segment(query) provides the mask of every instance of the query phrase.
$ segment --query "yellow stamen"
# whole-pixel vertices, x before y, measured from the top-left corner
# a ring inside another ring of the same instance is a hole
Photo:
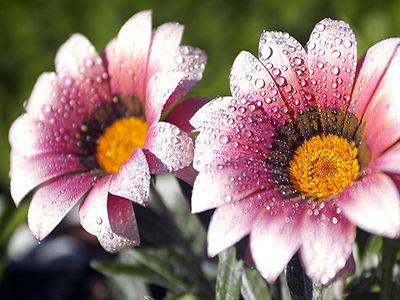
[[[352,182],[357,177],[360,168],[356,156],[358,151],[353,141],[349,142],[345,138],[334,135],[325,136],[323,133],[321,136],[315,136],[308,140],[298,147],[291,161],[289,172],[291,180],[294,185],[298,190],[311,196],[319,198],[332,195],[338,193]]]
[[[148,125],[146,121],[135,117],[131,117],[129,118],[121,118],[117,120],[111,125],[105,129],[102,135],[100,136],[96,150],[96,158],[99,165],[102,169],[110,173],[114,173],[118,172],[123,163],[129,159],[131,155],[137,147],[143,148],[145,141],[148,129]]]

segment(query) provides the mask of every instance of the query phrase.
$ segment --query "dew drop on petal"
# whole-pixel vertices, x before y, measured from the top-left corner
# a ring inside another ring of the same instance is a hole
[[[256,87],[260,89],[264,87],[265,85],[265,81],[261,78],[257,78],[259,79],[256,79],[255,83]]]
[[[346,48],[350,48],[352,46],[352,42],[349,40],[345,40],[343,44],[344,47]]]
[[[271,57],[273,52],[272,48],[263,44],[259,46],[259,56],[260,60],[267,60]]]

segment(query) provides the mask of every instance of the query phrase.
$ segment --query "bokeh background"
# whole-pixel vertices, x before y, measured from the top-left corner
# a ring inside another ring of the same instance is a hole
[[[8,131],[11,124],[24,110],[23,103],[29,99],[30,93],[39,75],[43,72],[54,71],[54,58],[59,47],[75,32],[83,33],[100,52],[117,33],[122,25],[135,13],[145,9],[153,9],[153,28],[167,22],[177,22],[186,25],[182,43],[202,48],[208,53],[208,62],[203,78],[189,94],[205,96],[211,99],[218,95],[229,95],[228,77],[232,63],[240,51],[247,50],[257,55],[259,37],[263,29],[288,32],[304,45],[307,41],[315,23],[326,17],[343,20],[349,23],[356,35],[358,43],[358,57],[372,45],[385,38],[400,36],[400,1],[380,0],[247,0],[72,0],[0,0],[0,197],[0,270],[4,271],[0,287],[3,291],[15,288],[23,289],[35,274],[36,264],[31,268],[15,271],[16,263],[9,256],[19,250],[18,245],[10,249],[10,240],[13,240],[15,230],[21,234],[20,226],[26,224],[26,213],[29,199],[25,201],[20,209],[16,209],[9,195],[9,156]],[[92,293],[97,289],[100,294],[107,295],[107,287],[86,262],[94,257],[106,255],[95,249],[87,248],[78,260],[82,263],[81,274],[76,280],[88,275],[92,281],[85,295]],[[38,292],[20,299],[64,299],[62,298],[50,298]],[[23,232],[24,239],[33,239],[30,235]],[[104,299],[101,297],[92,295],[93,299]],[[82,229],[77,228],[77,235],[81,234]],[[47,243],[49,254],[52,249]],[[19,298],[15,294],[13,299]],[[30,264],[24,261],[25,266]]]

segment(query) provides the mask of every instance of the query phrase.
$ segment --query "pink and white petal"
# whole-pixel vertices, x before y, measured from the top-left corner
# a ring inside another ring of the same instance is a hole
[[[83,105],[87,107],[98,106],[105,100],[111,101],[110,91],[108,77],[102,59],[96,51],[94,47],[87,38],[80,34],[74,34],[61,46],[56,56],[55,62],[56,70],[60,79],[68,88],[68,81],[71,80],[70,85],[74,81],[78,85],[85,96],[82,97]]]
[[[371,151],[371,159],[373,160],[400,139],[400,130],[397,129],[400,127],[400,86],[398,83],[400,75],[398,71],[400,66],[400,48],[398,46],[385,73],[379,82],[374,94],[367,107],[366,108],[363,118],[363,123],[365,123],[365,131],[366,143]]]
[[[377,86],[397,52],[397,49],[400,44],[400,38],[394,38],[381,41],[370,48],[367,51],[359,60],[357,64],[356,77],[354,88],[352,94],[352,100],[349,107],[348,112],[353,114],[360,120],[364,112],[366,106],[367,106],[376,90]]]
[[[207,164],[206,168],[202,170],[196,178],[192,194],[192,213],[197,213],[235,201],[237,201],[260,190],[265,189],[272,185],[272,181],[264,160],[262,159],[255,159],[251,157],[241,158],[231,157],[226,159],[217,160],[212,163]]]
[[[20,162],[20,165],[16,166],[11,176],[10,188],[12,197],[17,207],[27,193],[37,186],[50,179],[69,172],[85,171],[87,169],[82,166],[81,161],[77,156],[71,154],[61,153],[50,153],[41,155],[29,157]]]
[[[304,217],[305,209],[303,205],[294,201],[290,201],[286,199],[277,191],[271,191],[263,205],[259,207],[264,211],[257,219],[250,234],[250,249],[255,265],[262,277],[264,277],[268,283],[273,283],[279,276],[291,258],[297,251],[302,243],[303,231],[302,221]]]
[[[98,180],[95,185],[81,205],[79,212],[80,221],[83,228],[89,233],[96,236],[104,249],[109,252],[114,253],[122,249],[133,246],[137,246],[140,242],[138,230],[132,204],[129,200],[107,193],[112,176],[107,176]]]
[[[299,253],[307,275],[314,282],[325,285],[337,275],[339,271],[345,267],[346,262],[351,254],[356,234],[356,228],[345,216],[332,201],[330,202],[321,202],[309,205],[306,212],[303,226],[304,228],[303,242]]]
[[[378,157],[368,165],[369,169],[383,172],[390,173],[400,174],[400,143],[397,143],[385,152]]]
[[[276,132],[266,116],[263,109],[255,106],[249,106],[250,112],[246,109],[237,105],[238,101],[234,98],[228,97],[218,97],[202,107],[196,113],[190,122],[200,133],[196,140],[194,168],[199,171],[203,170],[207,164],[216,160],[228,158],[231,156],[240,156],[253,157],[256,159],[265,159]]]
[[[114,94],[118,94],[136,96],[144,101],[146,71],[150,47],[152,31],[151,30],[151,11],[143,11],[136,14],[123,25],[116,38],[116,41],[111,41],[112,44],[106,48],[106,57],[108,65],[108,73],[111,78],[117,78],[118,86],[113,85],[111,89]]]
[[[176,70],[162,70],[154,75],[150,80],[147,86],[146,97],[146,119],[150,127],[155,123],[159,121],[161,116],[162,111],[165,104],[170,97],[178,87],[179,85],[183,84],[183,80],[188,76],[184,73]]]
[[[352,185],[345,188],[337,197],[337,201],[338,205],[345,215],[347,219],[362,229],[373,234],[384,236],[390,238],[396,238],[400,236],[400,200],[399,191],[397,187],[390,177],[380,172],[374,172],[362,178]]]
[[[342,21],[338,21],[329,19],[325,19],[316,24],[309,41],[307,45],[308,59],[308,65],[310,73],[310,80],[313,87],[316,100],[319,105],[321,110],[326,107],[333,109],[338,109],[343,113],[345,113],[349,104],[356,69],[357,51],[357,43],[353,32],[348,24]]]
[[[93,176],[89,173],[83,173],[79,174],[73,174],[57,177],[47,182],[37,189],[30,204],[28,214],[28,224],[30,229],[37,240],[40,241],[44,239],[60,222],[64,217],[72,208],[85,194],[94,184],[95,180]]]
[[[210,101],[209,99],[202,97],[198,97],[194,96],[186,99],[182,101],[173,107],[164,120],[169,123],[173,124],[181,129],[186,132],[190,132],[195,130],[193,126],[188,122],[192,117],[199,109]]]
[[[117,173],[113,174],[110,184],[109,193],[113,194],[113,195],[128,199],[141,205],[146,206],[149,197],[150,185],[150,178],[149,167],[145,156],[140,148],[136,148],[129,160],[125,162]]]
[[[149,129],[143,149],[143,151],[146,156],[151,174],[156,174],[167,173],[179,170],[190,165],[193,161],[194,147],[193,137],[172,124],[164,122],[157,123],[154,123]]]
[[[271,32],[265,31],[261,34],[259,46],[259,59],[269,71],[275,82],[280,92],[285,103],[291,112],[293,118],[297,117],[297,113],[302,113],[310,107],[317,108],[314,97],[310,84],[308,73],[308,65],[307,54],[299,42],[287,33],[277,32]]]
[[[12,174],[21,162],[23,162],[26,158],[23,154],[19,153],[18,153],[12,149],[11,148],[10,155],[10,165],[9,176],[10,178]]]
[[[264,65],[255,57],[250,52],[242,51],[236,58],[231,69],[230,80],[230,87],[232,96],[239,101],[236,106],[238,110],[247,111],[248,116],[256,108],[262,108],[265,114],[273,125],[275,129],[279,129],[279,127],[288,122],[290,122],[291,117],[289,114],[288,108],[284,102],[277,87],[282,82],[278,80],[277,86]]]
[[[189,184],[189,185],[193,186],[196,178],[198,174],[198,172],[193,168],[193,164],[190,164],[189,166],[171,173],[173,174],[173,175]]]
[[[29,114],[24,114],[16,119],[10,128],[9,135],[9,141],[14,152],[19,155],[25,156],[29,156],[53,152],[81,153],[77,145],[78,130],[76,129],[71,130],[38,120]]]
[[[354,258],[352,253],[347,260],[345,265],[337,274],[333,279],[334,280],[341,278],[343,279],[353,274],[354,274],[356,267]]]
[[[147,83],[153,75],[158,72],[163,70],[172,69],[177,69],[173,64],[175,59],[174,55],[175,49],[179,47],[182,37],[184,29],[184,26],[177,23],[166,23],[153,30],[153,35],[151,43],[151,49],[148,62],[146,78]]]
[[[249,234],[253,227],[254,222],[257,220],[258,215],[262,213],[265,209],[264,204],[267,197],[272,197],[270,190],[250,196],[239,201],[226,204],[218,207],[212,216],[209,226],[207,236],[207,248],[208,256],[213,257],[238,242],[245,236]]]

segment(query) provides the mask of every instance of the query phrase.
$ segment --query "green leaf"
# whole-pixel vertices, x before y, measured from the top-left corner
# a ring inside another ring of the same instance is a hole
[[[239,299],[241,286],[242,285],[241,281],[244,264],[243,260],[236,260],[236,250],[235,246],[230,247],[230,248],[219,254],[218,274],[217,278],[216,291],[216,300],[235,300]]]
[[[272,299],[270,291],[265,280],[260,276],[258,271],[254,269],[245,268],[242,275],[242,279],[241,294],[245,300],[270,300]]]
[[[399,250],[400,240],[396,239],[391,239],[383,238],[382,255],[382,262],[381,266],[382,270],[381,283],[381,287],[380,300],[390,300],[393,281],[393,270],[397,254]]]

